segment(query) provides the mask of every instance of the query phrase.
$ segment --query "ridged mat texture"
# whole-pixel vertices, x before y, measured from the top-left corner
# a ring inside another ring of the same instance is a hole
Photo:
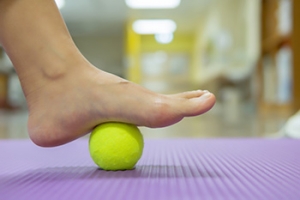
[[[144,154],[134,170],[128,171],[104,171],[97,168],[91,159],[88,150],[88,140],[81,139],[66,145],[54,148],[41,148],[26,140],[0,140],[0,200],[9,200],[13,199],[20,200],[90,200],[94,199],[105,200],[214,200],[222,199],[239,200],[247,199],[262,200],[300,200],[300,141],[296,140],[235,139],[220,139],[202,140],[198,139],[146,140]]]

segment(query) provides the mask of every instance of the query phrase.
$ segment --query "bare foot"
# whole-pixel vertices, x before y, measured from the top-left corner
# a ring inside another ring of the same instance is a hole
[[[30,137],[36,145],[47,147],[61,145],[76,139],[90,132],[96,125],[110,121],[116,121],[134,124],[139,126],[156,127],[162,127],[170,125],[180,121],[183,117],[199,115],[207,111],[214,105],[215,101],[214,95],[208,92],[199,90],[172,95],[164,95],[155,93],[135,84],[108,73],[102,71],[86,63],[86,66],[63,75],[58,75],[48,79],[42,87],[26,93],[25,92],[30,113],[28,125]]]
[[[184,117],[199,115],[209,110],[215,102],[215,98],[212,94],[201,91],[194,91],[170,96],[157,94],[120,78],[104,72],[92,66],[79,51],[73,41],[54,1],[50,0],[24,0],[20,1],[0,0],[0,42],[12,61],[20,79],[23,90],[25,94],[29,110],[29,119],[28,126],[30,137],[39,146],[55,146],[67,143],[88,133],[97,125],[109,121],[116,121],[134,124],[139,126],[156,127],[168,126],[179,121]]]

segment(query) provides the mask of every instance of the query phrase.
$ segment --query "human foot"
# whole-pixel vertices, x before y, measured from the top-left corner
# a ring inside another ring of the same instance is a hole
[[[215,99],[213,95],[202,91],[197,91],[168,96],[154,93],[135,84],[101,71],[90,65],[79,51],[73,41],[54,1],[50,0],[24,0],[20,1],[0,0],[0,42],[12,61],[20,79],[30,112],[28,126],[30,136],[35,143],[41,146],[57,146],[71,141],[89,132],[98,124],[109,121],[117,121],[135,124],[140,126],[159,127],[170,125],[179,121],[186,116],[193,116],[201,114],[208,110],[213,106]]]
[[[54,79],[46,84],[41,88],[35,90],[27,95],[27,101],[30,112],[28,126],[31,139],[38,145],[47,147],[61,145],[76,139],[90,132],[96,125],[110,121],[115,121],[129,123],[141,126],[145,126],[154,128],[168,126],[180,121],[183,117],[199,115],[207,111],[214,105],[215,101],[214,95],[208,92],[199,90],[172,95],[162,95],[148,90],[138,85],[102,71],[94,67],[90,66],[84,69],[72,72],[65,76]]]

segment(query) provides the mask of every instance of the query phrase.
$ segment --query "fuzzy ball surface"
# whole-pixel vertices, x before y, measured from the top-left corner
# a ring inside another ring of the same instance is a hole
[[[107,170],[111,170],[115,171],[120,170],[128,170],[133,169],[136,164],[141,157],[143,152],[144,144],[143,136],[140,131],[135,125],[123,123],[115,122],[109,122],[101,124],[94,128],[90,136],[89,143],[89,149],[91,157],[96,164],[102,169]]]

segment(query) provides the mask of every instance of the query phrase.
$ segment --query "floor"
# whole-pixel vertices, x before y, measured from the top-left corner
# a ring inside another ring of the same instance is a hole
[[[214,108],[207,113],[197,117],[186,118],[174,125],[164,128],[153,129],[142,127],[140,128],[145,138],[172,138],[176,137],[203,138],[226,137],[278,137],[277,133],[285,123],[290,115],[286,114],[280,114],[268,113],[263,115],[256,112],[252,105],[241,105],[233,107],[229,107],[221,104],[216,104]],[[21,110],[9,111],[0,110],[0,139],[9,139],[28,138],[27,125],[28,113],[26,109]]]

